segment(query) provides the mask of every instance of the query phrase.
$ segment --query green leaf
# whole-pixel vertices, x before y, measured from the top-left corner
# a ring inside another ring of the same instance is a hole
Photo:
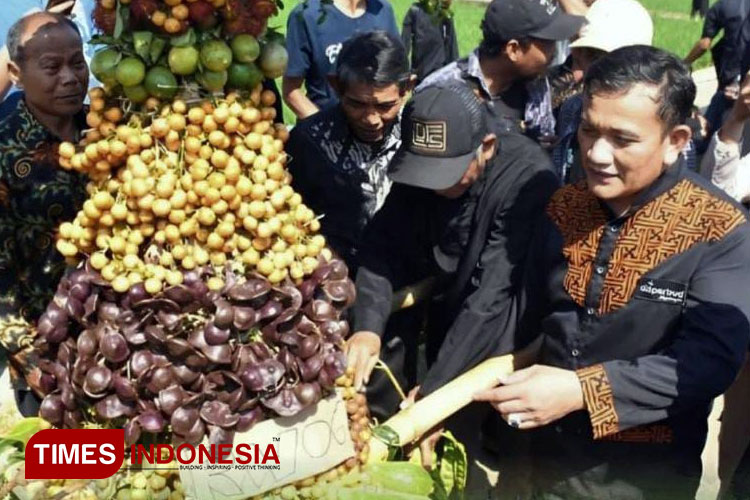
[[[394,430],[389,427],[384,425],[381,425],[373,428],[373,435],[385,443],[389,446],[400,446],[398,434]]]
[[[185,47],[195,45],[197,41],[197,36],[194,29],[191,28],[183,34],[176,37],[172,37],[170,41],[171,45],[177,47]]]
[[[15,424],[14,426],[6,435],[0,436],[0,449],[9,442],[21,443],[24,447],[28,441],[35,433],[48,427],[45,423],[43,419],[36,417],[30,417],[22,420]]]
[[[162,38],[158,37],[154,37],[151,41],[149,51],[149,60],[152,65],[156,63],[159,59],[166,46],[167,42]]]
[[[133,41],[134,49],[136,53],[142,60],[147,61],[149,60],[151,43],[152,43],[154,37],[152,32],[144,31],[133,32]]]
[[[90,39],[88,43],[91,45],[116,45],[116,41],[114,37],[109,35],[105,35],[97,34]]]
[[[275,42],[284,45],[285,43],[285,37],[278,27],[268,27],[263,39],[266,43],[270,43]]]
[[[394,430],[387,426],[383,425],[380,425],[373,428],[373,435],[385,443],[388,447],[389,451],[387,460],[390,461],[396,460],[400,455],[401,450],[398,435]]]
[[[113,36],[115,40],[120,39],[129,23],[130,14],[130,10],[128,5],[121,4],[119,0],[118,1],[116,11],[116,19],[114,31]]]
[[[442,451],[442,457],[438,469],[438,483],[441,484],[447,494],[449,499],[461,499],[466,485],[467,477],[468,460],[465,448],[451,433],[446,431],[442,436],[444,439]]]

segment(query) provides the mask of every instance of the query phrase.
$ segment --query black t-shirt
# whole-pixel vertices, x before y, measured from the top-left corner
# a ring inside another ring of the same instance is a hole
[[[421,4],[416,3],[408,9],[403,22],[402,37],[407,53],[411,52],[412,69],[420,82],[428,75],[434,71],[458,59],[458,46],[453,19],[438,19],[426,12]]]
[[[750,0],[720,0],[710,8],[706,16],[702,37],[714,39],[722,29],[724,33],[722,39],[713,47],[712,52],[720,87],[724,87],[740,74],[743,55],[748,44],[748,35],[743,36],[743,31],[748,31],[748,27],[742,28],[750,14]]]

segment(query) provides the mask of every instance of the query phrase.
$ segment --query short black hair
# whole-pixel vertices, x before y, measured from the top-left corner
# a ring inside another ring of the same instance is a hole
[[[9,29],[6,39],[6,43],[10,60],[15,63],[19,64],[24,61],[24,56],[22,40],[29,22],[38,16],[42,16],[52,18],[55,22],[44,26],[55,26],[59,24],[72,28],[78,34],[79,38],[81,37],[79,29],[73,21],[67,16],[57,13],[41,11],[24,16],[15,22]]]
[[[342,91],[353,83],[364,83],[382,87],[398,84],[400,88],[405,89],[410,77],[408,60],[405,49],[401,40],[390,33],[381,30],[377,30],[356,35],[345,41],[338,56],[335,73]]]
[[[657,100],[659,116],[664,125],[665,132],[676,126],[685,124],[691,114],[696,93],[696,89],[689,68],[681,59],[664,50],[644,45],[636,45],[621,48],[602,56],[591,65],[584,78],[584,94],[588,99],[595,95],[608,95],[625,93],[638,84],[652,85],[658,88]]]

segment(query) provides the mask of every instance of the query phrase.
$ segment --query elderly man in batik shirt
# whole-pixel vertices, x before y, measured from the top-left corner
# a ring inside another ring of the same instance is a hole
[[[73,219],[86,198],[85,178],[79,174],[64,170],[57,165],[57,149],[60,141],[77,141],[85,123],[83,105],[88,83],[88,68],[84,58],[82,41],[76,26],[68,19],[58,14],[39,12],[21,19],[10,29],[7,42],[11,61],[9,68],[13,82],[25,92],[11,113],[0,121],[0,258],[0,343],[2,350],[10,353],[11,365],[16,370],[24,370],[22,349],[29,341],[30,325],[34,324],[48,304],[65,269],[65,261],[55,248],[56,231],[60,223]],[[16,372],[14,376],[19,406],[24,414],[36,413],[36,401]]]

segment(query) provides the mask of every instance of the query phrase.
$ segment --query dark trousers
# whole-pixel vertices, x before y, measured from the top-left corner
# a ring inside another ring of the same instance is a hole
[[[735,472],[731,486],[731,493],[736,500],[750,500],[750,446],[745,452],[742,459]]]
[[[702,470],[699,450],[688,450],[674,445],[664,444],[593,441],[589,436],[570,434],[553,424],[532,433],[531,444],[533,499],[581,499],[585,498],[643,500],[678,500],[694,498],[699,485]]]

